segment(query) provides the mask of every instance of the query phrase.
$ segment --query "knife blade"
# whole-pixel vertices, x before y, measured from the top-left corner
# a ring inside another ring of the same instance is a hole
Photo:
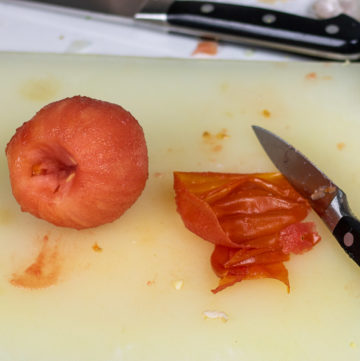
[[[360,266],[360,222],[352,213],[347,201],[345,193],[337,186],[305,156],[287,142],[271,132],[258,126],[252,126],[253,129],[260,143],[270,159],[279,170],[299,193],[308,200],[312,207],[324,222],[335,237],[340,245],[353,260]]]
[[[330,19],[319,20],[264,8],[254,7],[216,1],[185,0],[66,0],[26,0],[25,2],[52,5],[53,9],[74,8],[91,11],[95,14],[101,14],[131,18],[144,25],[158,25],[167,30],[178,33],[219,40],[247,44],[320,58],[338,60],[355,60],[360,59],[360,23],[351,17],[343,14]]]

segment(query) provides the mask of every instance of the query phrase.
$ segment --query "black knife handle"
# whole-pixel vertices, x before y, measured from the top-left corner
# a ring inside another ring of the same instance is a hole
[[[334,229],[333,234],[343,248],[356,263],[360,266],[360,222],[354,217],[350,215],[347,215],[342,217]]]
[[[182,1],[174,1],[168,10],[167,19],[168,23],[177,27],[200,30],[211,37],[216,34],[222,39],[239,42],[244,41],[268,47],[298,52],[326,58],[351,59],[360,59],[360,23],[354,19],[343,14],[333,18],[324,20],[318,20],[269,9],[216,2]]]

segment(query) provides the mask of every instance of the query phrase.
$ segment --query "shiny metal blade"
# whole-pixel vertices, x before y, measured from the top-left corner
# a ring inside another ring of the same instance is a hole
[[[27,0],[25,1],[36,3],[44,4],[61,7],[78,9],[113,15],[117,15],[125,17],[133,17],[143,6],[146,0],[104,0],[100,1],[96,0]]]
[[[314,210],[321,216],[322,216],[340,189],[307,158],[292,146],[278,136],[263,128],[256,126],[251,126],[265,151],[274,164],[300,194],[308,199]]]

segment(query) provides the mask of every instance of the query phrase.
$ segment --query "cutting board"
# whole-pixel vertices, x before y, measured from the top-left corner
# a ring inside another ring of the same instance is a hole
[[[308,217],[315,222],[323,240],[309,253],[292,257],[288,264],[291,292],[287,294],[285,285],[275,280],[244,281],[215,295],[209,291],[219,282],[211,269],[209,260],[213,247],[186,229],[176,211],[172,182],[172,171],[268,172],[276,170],[262,150],[250,128],[250,124],[257,124],[275,132],[300,149],[328,174],[330,178],[345,190],[355,213],[360,214],[360,141],[360,65],[317,63],[283,63],[125,58],[116,57],[31,54],[2,54],[0,58],[0,163],[0,361],[141,361],[148,360],[265,361],[358,361],[360,357],[360,270],[347,256],[314,213]],[[21,212],[11,193],[4,149],[16,128],[48,102],[78,94],[85,95],[120,104],[133,113],[144,128],[149,150],[150,172],[145,190],[133,207],[114,223],[83,231],[59,228]],[[22,276],[42,262],[47,264],[48,282],[37,288],[23,287]]]

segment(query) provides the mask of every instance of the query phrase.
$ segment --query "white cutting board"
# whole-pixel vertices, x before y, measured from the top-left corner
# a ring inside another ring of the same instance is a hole
[[[0,59],[0,179],[0,361],[142,361],[146,360],[267,361],[358,361],[360,357],[360,269],[343,252],[331,235],[313,213],[310,218],[316,221],[323,241],[310,252],[301,256],[293,256],[287,264],[292,290],[288,295],[284,285],[274,280],[246,281],[214,295],[209,291],[218,284],[209,262],[212,246],[186,230],[176,212],[172,187],[172,171],[266,172],[275,170],[253,135],[250,124],[258,124],[275,132],[303,151],[346,191],[355,212],[360,215],[360,141],[360,65],[303,63],[277,63],[165,60],[88,56],[1,54]],[[4,149],[14,130],[48,102],[76,94],[81,94],[121,104],[133,113],[144,128],[149,149],[150,173],[146,189],[135,205],[119,221],[95,229],[80,231],[59,228],[21,212],[11,194]],[[40,251],[44,236],[48,236],[58,279],[52,287],[34,290],[14,286],[9,281],[33,263]],[[208,310],[222,311],[228,315],[228,322],[205,318],[203,312]],[[205,141],[202,136],[204,131],[210,132],[215,139]],[[220,141],[215,135],[224,131],[230,136]],[[102,252],[94,252],[94,243],[102,248]]]

